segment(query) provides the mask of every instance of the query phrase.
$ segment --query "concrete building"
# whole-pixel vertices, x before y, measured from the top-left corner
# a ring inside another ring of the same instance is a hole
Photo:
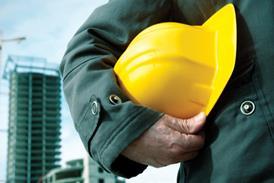
[[[84,161],[81,159],[72,160],[67,162],[65,167],[53,169],[47,175],[43,177],[43,183],[125,183],[125,180],[123,179],[108,173],[98,166],[99,165],[87,156]]]
[[[125,183],[125,180],[122,178],[116,176],[105,171],[93,160],[88,156],[90,155],[86,155],[84,159],[84,172],[83,176],[84,176],[85,183]]]
[[[84,181],[83,175],[82,177],[84,167],[83,166],[83,159],[75,159],[77,160],[72,160],[67,162],[66,165],[67,166],[63,168],[59,168],[51,170],[47,175],[43,177],[43,183],[83,183]]]
[[[5,66],[4,77],[9,80],[9,118],[8,141],[7,174],[7,183],[36,183],[50,170],[59,166],[60,156],[60,147],[61,99],[61,84],[57,67],[47,63],[45,59],[29,57],[13,56],[9,56]]]

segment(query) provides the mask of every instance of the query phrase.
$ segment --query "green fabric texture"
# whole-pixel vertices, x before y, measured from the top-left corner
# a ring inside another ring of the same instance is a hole
[[[159,22],[166,21],[170,4],[166,1],[142,0],[137,3],[133,0],[126,2],[122,0],[114,0],[95,10],[92,14],[77,32],[70,42],[60,67],[60,70],[63,77],[64,89],[65,95],[77,130],[86,149],[90,154],[105,170],[110,171],[124,177],[129,177],[122,169],[112,168],[118,166],[111,166],[114,161],[119,155],[129,144],[157,121],[163,114],[141,106],[133,104],[122,92],[118,85],[113,71],[113,67],[119,57],[133,38],[142,30],[146,27]],[[111,104],[108,99],[111,94],[115,94],[121,98],[122,103],[115,105]],[[94,116],[92,113],[92,102],[98,103],[98,112]],[[148,2],[150,4],[147,9],[143,9]]]
[[[206,130],[206,144],[196,159],[182,163],[178,175],[178,183],[188,182],[192,183],[209,182],[217,183],[246,182],[274,182],[274,162],[272,156],[274,152],[274,63],[274,1],[270,0],[259,1],[253,0],[219,0],[213,1],[203,0],[111,0],[108,3],[96,9],[76,33],[70,42],[61,64],[60,69],[63,78],[65,95],[77,130],[86,149],[92,158],[98,162],[105,170],[129,178],[142,172],[147,167],[127,159],[120,154],[128,145],[156,122],[164,114],[132,103],[119,88],[113,69],[117,60],[131,41],[140,31],[153,24],[170,21],[179,22],[191,25],[200,25],[219,9],[228,3],[233,3],[235,7],[237,16],[237,57],[235,69],[228,84],[214,108],[207,119]],[[255,107],[254,112],[248,116],[241,111],[241,104],[246,101],[251,101]],[[122,102],[118,104],[112,104],[108,99],[111,94],[115,94],[121,98]]]

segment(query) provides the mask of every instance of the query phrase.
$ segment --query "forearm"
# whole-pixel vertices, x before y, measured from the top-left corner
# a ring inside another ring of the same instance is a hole
[[[130,41],[143,29],[153,24],[167,20],[170,7],[168,0],[113,0],[96,10],[81,27],[70,42],[60,68],[64,83],[64,91],[77,130],[82,140],[85,147],[92,157],[107,170],[117,172],[123,175],[120,170],[113,170],[111,166],[114,161],[125,147],[156,122],[162,115],[161,113],[133,104],[123,93],[117,84],[113,68],[118,58],[126,48]],[[121,98],[122,103],[114,105],[109,102],[109,96],[114,94]],[[96,105],[96,112],[92,111]]]

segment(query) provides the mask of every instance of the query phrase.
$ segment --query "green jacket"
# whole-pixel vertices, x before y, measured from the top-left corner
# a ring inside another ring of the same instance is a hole
[[[164,114],[134,104],[123,94],[118,85],[113,71],[113,67],[119,57],[125,50],[133,38],[141,31],[151,25],[161,22],[173,21],[193,25],[201,24],[215,12],[226,4],[231,2],[236,6],[238,41],[236,67],[230,80],[222,95],[207,119],[206,134],[206,143],[198,157],[193,160],[182,163],[178,176],[178,182],[189,182],[193,183],[208,182],[220,183],[225,182],[274,182],[274,48],[274,0],[144,0],[111,0],[106,4],[97,8],[80,28],[70,42],[60,67],[64,83],[64,91],[77,130],[87,151],[104,169],[124,177],[132,177],[142,172],[147,167],[130,160],[120,155],[121,151],[157,121]],[[113,100],[112,95],[118,96],[121,100]]]

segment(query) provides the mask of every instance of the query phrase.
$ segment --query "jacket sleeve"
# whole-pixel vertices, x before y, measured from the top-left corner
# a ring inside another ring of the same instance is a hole
[[[87,20],[80,28],[69,43],[60,67],[63,80],[64,93],[70,109],[75,126],[86,149],[92,158],[98,162],[104,169],[120,176],[129,177],[134,176],[142,172],[146,166],[139,164],[119,155],[129,144],[157,121],[162,115],[162,113],[132,103],[121,91],[117,83],[113,68],[117,60],[133,38],[142,30],[150,25],[169,20],[170,0],[110,0],[108,3],[96,9]],[[109,100],[110,95],[116,95],[123,101],[112,104]]]

